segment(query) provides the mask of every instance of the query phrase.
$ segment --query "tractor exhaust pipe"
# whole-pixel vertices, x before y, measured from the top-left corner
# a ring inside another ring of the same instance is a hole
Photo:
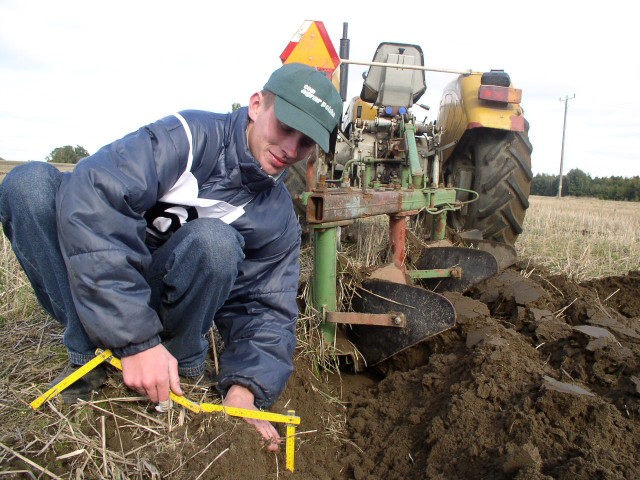
[[[340,59],[349,59],[350,41],[348,38],[348,23],[344,21],[343,26],[343,35],[340,41],[340,46],[339,53]],[[343,102],[347,100],[348,72],[348,64],[341,62],[340,67],[340,92],[339,92]]]

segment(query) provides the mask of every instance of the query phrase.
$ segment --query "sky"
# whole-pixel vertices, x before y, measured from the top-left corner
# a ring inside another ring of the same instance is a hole
[[[140,127],[179,110],[194,108],[228,113],[235,102],[245,105],[251,93],[260,90],[271,72],[280,66],[280,55],[304,20],[322,20],[337,51],[345,21],[348,25],[352,60],[371,61],[379,42],[399,42],[421,45],[427,67],[479,71],[503,68],[523,93],[522,105],[530,125],[533,173],[559,174],[564,130],[563,174],[576,167],[594,177],[640,175],[640,66],[638,26],[629,2],[618,0],[603,2],[564,2],[541,0],[535,2],[459,0],[455,2],[424,0],[406,8],[407,3],[372,2],[367,9],[364,1],[325,0],[318,2],[285,1],[259,2],[254,0],[223,3],[210,1],[118,0],[103,2],[69,0],[0,0],[0,157],[9,160],[44,160],[56,147],[81,145],[90,153]],[[431,106],[427,120],[436,120],[443,87],[455,78],[455,74],[426,72],[427,91],[419,102]],[[351,66],[349,96],[360,93],[361,75],[368,67]],[[568,103],[566,125],[564,119],[566,97],[573,97]]]

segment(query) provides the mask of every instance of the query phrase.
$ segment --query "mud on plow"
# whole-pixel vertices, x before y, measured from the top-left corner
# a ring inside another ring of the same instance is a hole
[[[368,65],[360,95],[351,100],[329,153],[320,152],[291,174],[287,184],[302,214],[313,248],[312,303],[321,316],[321,329],[325,343],[334,347],[336,354],[350,358],[356,370],[378,364],[404,350],[455,326],[457,312],[442,292],[463,292],[512,264],[517,259],[513,243],[521,231],[531,180],[530,160],[531,148],[520,102],[521,92],[512,86],[509,76],[500,70],[482,73],[460,71],[444,93],[437,122],[420,122],[412,111],[416,108],[429,109],[416,103],[426,90],[424,56],[419,45],[380,43],[371,62],[351,62],[345,23],[340,44],[340,67],[333,76],[345,101],[349,63]],[[338,256],[341,232],[356,222],[373,217],[388,218],[389,259],[359,282],[350,305],[341,312],[338,303]],[[321,37],[330,57],[337,58],[321,22],[305,22],[295,38],[297,48],[316,49]],[[417,242],[423,247],[416,261],[408,262],[407,249],[408,238],[416,241],[416,232],[421,232]],[[313,59],[312,66],[332,74],[325,63],[318,64],[319,55],[292,55],[283,62]]]

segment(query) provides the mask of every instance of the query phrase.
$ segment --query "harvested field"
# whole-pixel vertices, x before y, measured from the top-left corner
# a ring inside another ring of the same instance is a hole
[[[4,177],[10,170],[16,166],[24,163],[25,162],[10,161],[4,160],[0,160],[0,183],[4,178]],[[64,171],[69,171],[73,169],[75,165],[73,164],[52,163],[52,165],[56,166],[59,170]]]
[[[300,322],[296,369],[274,413],[294,409],[303,421],[297,430],[295,474],[285,471],[285,450],[268,454],[253,429],[242,421],[213,414],[194,414],[180,408],[161,414],[122,387],[120,374],[113,369],[107,388],[87,404],[70,407],[53,400],[34,413],[28,405],[66,363],[60,343],[61,329],[38,307],[5,242],[1,276],[0,353],[0,473],[5,478],[275,479],[279,478],[330,479],[624,479],[640,477],[640,272],[637,267],[603,276],[584,274],[581,278],[552,270],[560,261],[531,260],[534,254],[464,294],[446,294],[458,311],[456,327],[397,356],[380,367],[359,375],[319,368],[313,339],[317,334],[314,319],[304,314]],[[211,379],[206,377],[185,387],[188,399],[217,401]],[[304,302],[309,271],[305,262],[299,298]],[[344,273],[358,266],[341,264]],[[369,248],[370,262],[378,256]]]

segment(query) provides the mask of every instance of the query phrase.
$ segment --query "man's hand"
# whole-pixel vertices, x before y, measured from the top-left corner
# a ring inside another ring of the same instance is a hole
[[[257,410],[254,404],[254,395],[250,390],[245,387],[238,385],[233,385],[228,391],[223,403],[225,406],[253,410]],[[265,420],[245,418],[246,422],[254,426],[257,430],[267,442],[267,450],[273,452],[278,451],[278,445],[281,441],[277,431],[271,423]]]
[[[134,355],[121,358],[124,383],[130,388],[147,397],[154,402],[161,402],[169,400],[170,390],[177,395],[183,395],[180,385],[177,360],[161,344]]]

